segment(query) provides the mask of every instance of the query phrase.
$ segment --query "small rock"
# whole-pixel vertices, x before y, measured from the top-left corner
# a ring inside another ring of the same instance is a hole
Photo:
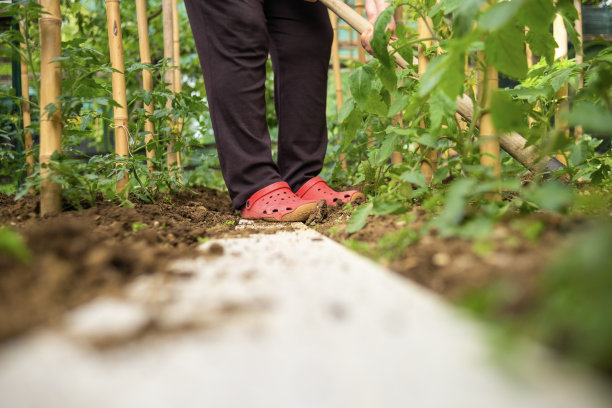
[[[213,243],[209,246],[208,250],[208,254],[216,256],[220,256],[224,254],[224,250],[223,246],[218,243]]]
[[[451,258],[448,254],[444,253],[437,253],[433,255],[432,260],[432,264],[438,267],[443,267],[448,266],[451,262]]]

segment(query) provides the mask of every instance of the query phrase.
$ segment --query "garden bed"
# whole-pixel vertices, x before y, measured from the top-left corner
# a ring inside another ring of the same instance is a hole
[[[7,339],[41,323],[52,324],[67,310],[102,294],[119,294],[123,285],[138,275],[152,273],[166,273],[172,260],[193,256],[198,243],[205,239],[231,234],[243,234],[233,229],[239,217],[232,207],[228,196],[220,191],[204,188],[193,191],[184,190],[177,196],[165,196],[154,204],[135,203],[132,208],[101,200],[94,207],[79,211],[73,210],[42,218],[38,217],[38,197],[29,196],[17,201],[7,196],[0,196],[0,225],[6,225],[23,235],[31,255],[25,255],[30,260],[23,263],[0,250],[0,340]]]

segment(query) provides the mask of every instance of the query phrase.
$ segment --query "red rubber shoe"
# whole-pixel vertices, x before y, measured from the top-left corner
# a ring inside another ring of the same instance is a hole
[[[337,192],[329,187],[323,179],[319,177],[314,177],[303,185],[296,193],[297,196],[306,200],[325,200],[329,206],[333,206],[339,204],[345,204],[348,202],[353,202],[359,199],[365,200],[365,196],[360,192],[354,190],[341,192]]]
[[[286,182],[276,182],[261,189],[252,195],[247,201],[241,212],[242,219],[256,219],[270,221],[299,222],[307,220],[309,216],[315,212],[317,205],[317,201],[302,199],[295,195]]]

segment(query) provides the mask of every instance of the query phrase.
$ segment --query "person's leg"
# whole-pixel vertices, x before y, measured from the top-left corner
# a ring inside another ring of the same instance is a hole
[[[264,0],[264,7],[270,39],[270,49],[275,77],[275,103],[279,124],[278,165],[282,179],[296,191],[308,180],[318,175],[323,165],[327,144],[326,110],[327,80],[333,33],[326,7],[318,2],[313,3],[302,0]]]
[[[253,193],[266,186],[282,180],[277,167],[272,158],[270,140],[265,117],[265,65],[268,55],[269,40],[265,20],[263,0],[184,0],[194,36],[203,71],[209,106],[222,172],[234,206],[239,209]]]

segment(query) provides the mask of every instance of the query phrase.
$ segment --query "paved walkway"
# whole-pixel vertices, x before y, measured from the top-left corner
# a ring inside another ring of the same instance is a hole
[[[525,346],[521,353],[512,355],[492,349],[483,329],[436,296],[357,255],[303,226],[299,231],[252,235],[244,238],[204,243],[207,257],[181,262],[174,277],[146,276],[133,283],[125,300],[100,299],[69,314],[62,326],[33,335],[0,349],[0,407],[241,407],[317,408],[438,407],[530,407],[579,408],[612,406],[610,395],[590,376],[556,362],[535,346]]]

